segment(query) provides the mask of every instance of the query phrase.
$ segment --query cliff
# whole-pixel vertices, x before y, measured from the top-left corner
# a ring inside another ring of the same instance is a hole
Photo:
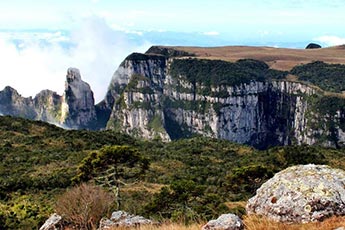
[[[215,60],[197,59],[186,53],[172,52],[164,48],[160,49],[156,47],[145,54],[132,54],[126,58],[114,75],[106,99],[101,103],[108,112],[106,129],[115,129],[138,137],[168,140],[198,135],[224,139],[254,146],[258,148],[266,148],[270,146],[296,144],[317,144],[337,147],[342,145],[345,137],[343,133],[344,115],[342,104],[344,100],[337,95],[330,96],[310,84],[287,80],[288,72],[273,70],[264,62],[247,59],[238,61],[233,63]],[[324,100],[335,101],[333,107],[329,109],[322,107]]]

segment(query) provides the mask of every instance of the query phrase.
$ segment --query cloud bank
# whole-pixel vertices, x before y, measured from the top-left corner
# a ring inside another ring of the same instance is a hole
[[[341,45],[345,44],[345,38],[340,37],[336,36],[320,36],[322,37],[318,37],[314,39],[315,41],[320,42],[327,46],[334,46]]]
[[[144,40],[138,41],[133,41],[128,38],[129,34],[125,32],[113,30],[103,19],[96,17],[90,17],[85,19],[80,27],[72,31],[68,32],[55,31],[51,32],[0,32],[0,72],[1,76],[0,85],[0,90],[6,86],[11,86],[19,91],[19,93],[26,97],[35,95],[44,89],[50,89],[62,94],[64,90],[64,85],[66,72],[69,67],[75,67],[80,69],[83,80],[89,83],[94,92],[96,101],[100,101],[104,96],[112,76],[120,63],[130,52],[143,52],[149,48],[150,44]]]

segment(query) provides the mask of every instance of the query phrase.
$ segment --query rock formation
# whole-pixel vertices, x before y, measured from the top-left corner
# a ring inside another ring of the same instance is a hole
[[[301,165],[288,168],[278,173],[271,179],[262,185],[257,191],[255,196],[248,201],[246,208],[248,214],[256,214],[265,216],[276,221],[295,223],[305,223],[313,221],[320,221],[326,218],[333,216],[345,215],[345,171],[338,169],[333,169],[327,166],[321,165]]]
[[[89,85],[81,80],[79,70],[72,68],[68,69],[64,96],[60,96],[53,92],[45,90],[38,94],[34,99],[21,97],[15,90],[9,87],[0,92],[0,114],[18,116],[32,119],[41,120],[76,129],[110,129],[126,133],[140,138],[155,139],[166,141],[198,135],[224,139],[253,146],[257,148],[264,149],[270,146],[296,144],[316,144],[331,147],[340,147],[345,145],[345,111],[341,97],[333,96],[306,83],[286,80],[287,72],[272,70],[265,62],[248,59],[230,63],[226,61],[198,59],[192,54],[172,48],[164,47],[151,47],[145,54],[133,53],[124,60],[116,71],[103,101],[95,106],[92,92]],[[332,102],[324,106],[324,98]]]
[[[341,146],[345,139],[344,133],[341,128],[345,125],[344,119],[339,119],[345,115],[340,107],[330,113],[320,114],[314,108],[317,101],[310,99],[321,94],[315,89],[303,83],[288,81],[281,77],[284,73],[271,71],[263,62],[248,60],[228,64],[220,61],[200,60],[201,65],[195,67],[196,59],[189,57],[168,57],[169,51],[163,50],[161,55],[159,49],[151,49],[147,54],[132,54],[126,58],[114,75],[106,97],[97,107],[98,114],[103,114],[103,119],[104,128],[117,130],[136,136],[150,139],[155,138],[166,140],[188,137],[196,134],[248,144],[260,148],[265,148],[269,146],[295,144],[319,144],[327,146]],[[214,76],[221,66],[229,67],[226,65],[232,65],[228,68],[231,73],[225,71],[222,76]],[[318,121],[322,118],[325,122],[323,126]]]
[[[34,120],[40,120],[66,127],[76,129],[94,129],[97,121],[93,95],[89,85],[86,82],[82,81],[79,70],[74,68],[69,68],[67,72],[64,96],[61,96],[54,92],[49,90],[44,90],[37,94],[34,98],[30,97],[26,98],[22,97],[16,90],[10,87],[6,87],[3,91],[0,91],[0,112],[4,115],[8,115],[21,117]]]
[[[65,92],[63,98],[63,103],[65,104],[65,108],[68,108],[64,123],[67,127],[76,128],[87,128],[92,129],[96,124],[96,113],[95,109],[93,93],[90,88],[89,84],[81,80],[81,76],[79,70],[75,68],[69,68],[67,71],[66,81],[65,88]]]
[[[222,214],[218,219],[209,221],[207,224],[202,227],[202,230],[242,230],[244,229],[244,225],[242,221],[237,215],[231,214]]]
[[[103,218],[100,222],[98,230],[103,230],[122,227],[139,227],[145,225],[149,225],[158,224],[154,222],[141,216],[139,216],[131,215],[123,211],[115,211],[117,212],[113,212],[110,219],[104,218]]]

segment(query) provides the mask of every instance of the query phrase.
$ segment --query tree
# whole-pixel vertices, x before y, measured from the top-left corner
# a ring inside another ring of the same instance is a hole
[[[83,160],[80,166],[78,167],[79,173],[75,179],[77,181],[86,181],[93,178],[98,183],[102,186],[110,189],[114,193],[118,209],[120,209],[120,186],[126,184],[124,180],[135,178],[144,173],[149,168],[149,161],[140,155],[137,149],[129,146],[105,146],[97,152],[93,152]]]

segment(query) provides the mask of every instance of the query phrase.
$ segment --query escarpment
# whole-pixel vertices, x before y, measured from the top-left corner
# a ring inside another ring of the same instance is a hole
[[[297,144],[315,144],[333,147],[343,146],[345,141],[345,100],[342,94],[345,88],[343,87],[345,66],[340,64],[328,64],[320,61],[297,66],[287,71],[281,71],[270,68],[275,65],[252,59],[241,59],[231,62],[223,60],[217,60],[201,52],[191,53],[198,48],[160,47],[156,46],[149,49],[145,54],[133,53],[124,60],[114,74],[103,101],[95,105],[92,92],[89,85],[81,79],[79,71],[72,68],[68,70],[65,93],[62,97],[48,90],[43,91],[34,98],[23,98],[13,89],[9,87],[0,92],[0,112],[5,115],[21,116],[26,118],[46,121],[75,129],[110,129],[126,133],[141,138],[162,140],[166,141],[198,135],[229,140],[263,149],[271,146]],[[201,48],[206,52],[215,51]]]
[[[118,130],[138,137],[168,140],[200,135],[228,140],[251,145],[260,148],[266,148],[270,146],[296,144],[317,144],[336,147],[343,144],[344,136],[342,128],[344,124],[343,99],[336,96],[328,96],[322,91],[305,83],[287,80],[288,72],[278,71],[271,69],[263,62],[249,59],[241,60],[233,63],[215,60],[196,59],[192,56],[167,56],[168,51],[163,49],[162,53],[132,54],[126,58],[114,75],[106,99],[102,104],[108,104],[109,117],[105,128]],[[324,100],[335,101],[331,109],[326,109],[329,104],[323,105]]]

